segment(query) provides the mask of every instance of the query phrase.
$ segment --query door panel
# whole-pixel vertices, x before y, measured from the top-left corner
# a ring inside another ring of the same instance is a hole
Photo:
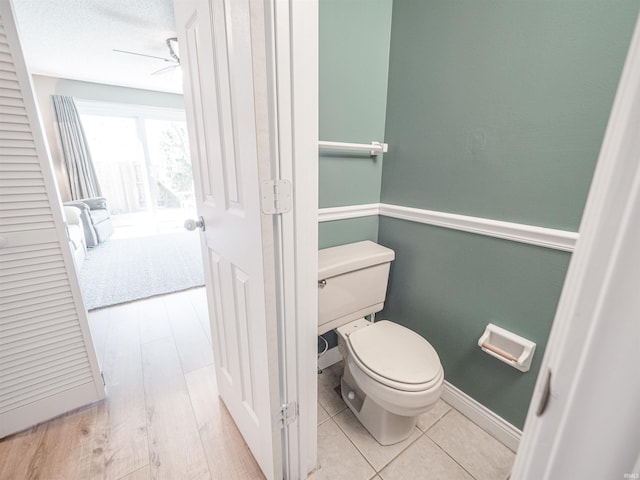
[[[267,131],[269,120],[267,114],[257,120],[258,111],[268,112],[266,93],[256,96],[255,91],[268,92],[267,88],[256,89],[267,76],[257,77],[254,71],[255,62],[265,61],[265,53],[252,51],[252,22],[265,22],[251,7],[253,0],[175,0],[174,5],[184,61],[185,79],[185,101],[192,139],[194,174],[199,179],[196,183],[198,212],[205,220],[206,228],[201,234],[206,268],[206,283],[217,379],[219,393],[267,478],[282,478],[281,443],[279,423],[279,380],[275,306],[276,298],[265,294],[265,284],[275,285],[275,272],[266,273],[263,265],[274,264],[273,221],[261,214],[261,172],[271,171],[268,145],[258,152],[257,124]]]
[[[192,102],[184,107],[189,111],[189,127],[190,143],[194,145],[192,152],[193,158],[210,158],[216,153],[215,149],[220,145],[214,140],[211,146],[207,140],[211,141],[205,133],[206,127],[202,109],[195,103],[200,101],[203,94],[200,83],[202,77],[206,85],[207,78],[213,78],[213,71],[207,68],[210,64],[206,63],[200,64],[198,56],[198,32],[209,28],[206,17],[203,19],[196,10],[185,26],[182,43],[187,45],[186,51],[188,63],[191,67],[189,72],[185,76],[185,82],[188,82],[190,88],[184,90],[193,92],[191,96],[186,95],[185,102]],[[214,189],[212,183],[214,177],[213,172],[209,172],[209,163],[198,164],[192,162],[194,170],[197,174],[195,183],[200,186],[196,190],[196,197],[199,202],[209,202],[211,207],[215,207]],[[183,57],[183,65],[186,57]],[[218,158],[222,154],[218,152]],[[211,122],[210,118],[206,119]]]

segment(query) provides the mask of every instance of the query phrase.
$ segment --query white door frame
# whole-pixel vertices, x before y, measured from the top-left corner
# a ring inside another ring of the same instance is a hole
[[[527,418],[512,477],[519,480],[535,480],[567,478],[640,478],[640,408],[640,373],[638,365],[638,349],[640,345],[640,178],[640,20],[636,27],[614,103],[580,229],[580,236],[569,269]],[[546,409],[540,417],[535,414],[543,399],[549,371],[550,376],[550,394]]]
[[[274,178],[289,179],[292,184],[292,209],[290,213],[274,217],[276,237],[276,261],[279,265],[280,276],[278,296],[279,316],[282,320],[280,333],[281,395],[283,403],[294,403],[298,405],[298,420],[283,430],[284,472],[287,479],[304,479],[316,467],[317,449],[317,317],[318,183],[318,1],[265,0],[266,17],[272,22],[267,26],[266,39],[268,46],[272,96],[277,101],[272,110],[271,135],[276,141],[272,142],[274,165]]]

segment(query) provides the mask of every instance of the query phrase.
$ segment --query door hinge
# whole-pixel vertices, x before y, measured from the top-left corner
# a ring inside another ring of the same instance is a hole
[[[103,386],[106,386],[106,382],[105,381],[103,372],[100,372],[100,374],[103,384]]]
[[[282,405],[280,410],[281,416],[280,418],[281,428],[283,428],[293,423],[297,420],[298,416],[298,406],[297,402],[290,402]]]
[[[278,180],[270,180],[262,182],[262,211],[266,214],[277,214],[288,213],[291,209],[291,198],[292,194],[291,181],[280,179]]]

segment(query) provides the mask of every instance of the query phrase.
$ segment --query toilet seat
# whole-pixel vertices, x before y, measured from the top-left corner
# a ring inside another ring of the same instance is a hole
[[[368,397],[386,410],[397,415],[406,416],[420,415],[429,409],[441,395],[444,377],[444,373],[441,367],[438,377],[428,385],[423,385],[426,389],[418,391],[409,391],[392,387],[379,381],[359,367],[354,360],[354,356],[349,354],[347,358],[347,366],[355,384]],[[407,385],[397,385],[405,389]]]
[[[392,389],[407,392],[422,392],[434,388],[438,388],[442,382],[442,368],[438,355],[429,342],[419,335],[411,330],[393,322],[383,320],[366,327],[352,332],[348,337],[347,343],[353,363],[366,375],[372,379]]]

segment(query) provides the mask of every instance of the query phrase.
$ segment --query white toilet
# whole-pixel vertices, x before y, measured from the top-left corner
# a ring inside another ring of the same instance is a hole
[[[410,329],[386,320],[371,323],[363,317],[380,311],[383,307],[386,294],[390,263],[395,257],[394,251],[370,241],[365,241],[319,250],[319,290],[319,335],[336,328],[338,332],[338,346],[344,360],[344,373],[341,380],[342,398],[365,428],[383,445],[395,444],[409,437],[419,415],[429,410],[441,396],[444,374],[437,352],[425,339]]]

